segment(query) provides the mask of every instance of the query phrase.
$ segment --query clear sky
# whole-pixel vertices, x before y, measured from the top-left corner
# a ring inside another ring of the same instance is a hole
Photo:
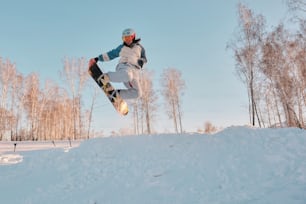
[[[187,87],[183,100],[183,130],[191,132],[203,127],[205,121],[211,121],[216,127],[248,124],[248,107],[246,88],[235,75],[235,64],[232,51],[226,49],[227,44],[233,37],[238,25],[237,5],[240,1],[245,4],[257,14],[265,15],[269,27],[275,26],[286,16],[287,10],[284,0],[191,0],[187,1],[169,0],[130,0],[126,1],[116,0],[88,0],[84,1],[60,0],[29,0],[25,1],[9,0],[1,0],[0,13],[0,57],[10,60],[17,65],[17,69],[25,75],[35,72],[39,74],[42,80],[50,79],[60,84],[63,83],[59,73],[63,68],[63,58],[84,58],[89,59],[116,47],[121,43],[121,34],[123,29],[130,27],[135,29],[138,37],[142,38],[141,42],[146,50],[148,61],[145,68],[154,71],[154,86],[159,90],[160,75],[165,68],[175,68],[181,71]],[[98,98],[96,110],[94,117],[96,130],[103,129],[105,133],[132,125],[132,116],[122,117],[115,112],[102,92]],[[163,102],[160,98],[159,103],[161,107],[158,112],[152,128],[158,131],[173,131],[173,122],[164,115]],[[104,70],[114,70],[117,60],[101,64]],[[96,85],[93,80],[90,85],[93,89]],[[89,106],[84,98],[85,108]]]

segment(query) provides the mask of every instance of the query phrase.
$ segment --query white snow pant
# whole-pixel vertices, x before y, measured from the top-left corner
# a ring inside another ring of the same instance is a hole
[[[120,96],[124,99],[135,99],[141,96],[141,89],[139,79],[139,74],[140,70],[134,67],[134,66],[127,63],[119,63],[116,68],[116,72],[108,72],[107,75],[109,76],[109,80],[112,82],[123,82],[126,88],[128,89],[119,89],[120,92]]]

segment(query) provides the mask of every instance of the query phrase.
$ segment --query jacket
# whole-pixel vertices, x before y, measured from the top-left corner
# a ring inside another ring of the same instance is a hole
[[[143,66],[147,61],[146,57],[145,50],[141,44],[139,43],[140,39],[135,39],[131,45],[128,45],[124,43],[120,45],[116,48],[110,51],[105,53],[98,56],[98,60],[101,61],[109,61],[114,59],[118,57],[120,57],[119,63],[127,63],[132,65],[139,69],[141,69]]]

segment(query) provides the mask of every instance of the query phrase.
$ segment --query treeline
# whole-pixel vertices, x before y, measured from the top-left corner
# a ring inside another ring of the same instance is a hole
[[[32,73],[25,76],[18,71],[15,64],[10,61],[0,58],[0,89],[1,93],[0,100],[0,141],[4,139],[15,140],[42,140],[85,139],[95,135],[91,127],[97,94],[101,94],[97,87],[94,83],[85,83],[90,80],[87,70],[87,61],[85,58],[73,59],[65,59],[63,62],[63,68],[60,73],[64,83],[65,87],[59,85],[51,81],[41,82],[38,73]],[[133,134],[152,133],[157,109],[159,105],[157,104],[158,92],[153,89],[153,73],[145,70],[142,73],[143,77],[141,82],[143,89],[143,96],[133,104],[128,117],[133,117],[134,125]],[[164,88],[159,92],[164,93],[165,104],[164,108],[168,114],[169,118],[173,119],[176,132],[182,131],[181,108],[181,97],[183,93],[185,84],[179,70],[168,68],[161,77]],[[83,103],[84,91],[86,86],[93,90],[91,101],[86,110]]]
[[[239,31],[234,40],[229,43],[229,47],[233,50],[236,63],[236,72],[239,77],[244,83],[246,87],[249,99],[250,124],[262,127],[294,127],[305,128],[306,92],[306,21],[294,14],[294,21],[289,21],[292,27],[296,26],[296,29],[286,29],[285,23],[281,23],[270,31],[267,30],[264,16],[260,15],[255,15],[253,11],[243,4],[239,4],[238,9],[239,19]],[[291,12],[297,14],[297,8],[304,9],[306,8],[305,2],[301,0],[289,0],[288,3]]]
[[[26,76],[17,71],[16,65],[9,60],[4,60],[0,58],[0,80],[1,96],[0,100],[1,104],[0,109],[0,139],[7,137],[4,139],[19,140],[45,140],[75,139],[84,138],[85,134],[85,125],[88,128],[89,119],[86,115],[86,111],[82,111],[81,102],[81,89],[83,84],[79,83],[78,87],[71,87],[72,92],[51,81],[41,82],[37,73],[32,73]],[[77,62],[74,60],[65,60],[62,75],[68,77],[78,75],[74,80],[81,80],[86,78],[85,75],[86,68],[79,65],[86,62],[83,58]],[[83,73],[75,71],[80,70],[83,68]]]

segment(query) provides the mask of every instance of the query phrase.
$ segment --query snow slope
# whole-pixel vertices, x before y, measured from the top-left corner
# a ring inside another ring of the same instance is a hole
[[[306,131],[297,129],[252,129],[244,127],[232,127],[214,135],[187,134],[181,135],[163,135],[116,137],[93,139],[84,142],[78,147],[66,152],[62,149],[53,149],[14,153],[8,152],[0,154],[23,158],[17,164],[0,165],[0,203],[11,204],[121,204],[273,204],[306,204]],[[0,162],[6,164],[7,159]]]

